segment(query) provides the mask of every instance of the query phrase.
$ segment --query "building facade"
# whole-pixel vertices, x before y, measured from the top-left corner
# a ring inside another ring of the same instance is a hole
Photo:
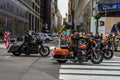
[[[45,12],[45,8],[44,10],[45,6],[45,0],[40,0],[40,24],[41,28],[42,28],[44,24]]]
[[[0,33],[3,34],[4,34],[4,28],[5,24],[7,24],[10,31],[11,33],[11,37],[19,36],[23,35],[25,31],[28,27],[28,22],[29,24],[27,13],[28,9],[22,4],[17,0],[0,0]],[[6,22],[7,20],[7,23]]]
[[[57,25],[60,30],[62,23],[62,16],[59,10],[57,11],[58,23]]]
[[[68,3],[68,22],[72,22],[72,10],[73,12],[72,7],[72,0],[69,0]]]
[[[55,4],[54,0],[52,0],[51,3],[51,30],[55,31],[54,30],[56,25],[55,24],[56,13]]]
[[[28,17],[29,23],[28,27],[30,27],[27,29],[37,32],[41,31],[40,24],[40,0],[19,0],[28,10]]]
[[[90,26],[89,25],[90,21],[89,20],[89,16],[91,16],[91,7],[90,3],[91,5],[90,0],[69,0],[69,12],[68,10],[69,14],[69,21],[70,21],[74,28],[73,29],[77,30],[81,31],[80,30],[84,31],[84,29],[88,31]]]
[[[58,1],[56,0],[51,0],[51,31],[54,32],[56,28],[59,28],[61,26],[62,22],[62,17],[58,8]]]
[[[45,6],[44,10],[45,8],[44,15],[45,13],[44,17],[45,16],[44,22],[48,24],[48,30],[50,33],[51,21],[51,0],[45,0],[45,4],[44,2]]]
[[[74,24],[74,29],[78,30],[79,29],[79,32],[80,30],[88,32],[90,31],[90,28],[91,26],[90,25],[92,24],[90,22],[91,22],[91,17],[94,17],[100,15],[100,17],[120,17],[119,13],[120,14],[120,10],[119,10],[120,9],[120,6],[119,5],[120,5],[120,0],[69,0],[69,5],[68,6],[69,6],[69,11],[68,12],[69,12],[69,22],[71,22],[72,24]],[[112,8],[110,9],[103,10],[105,8],[105,6],[102,5],[107,4],[107,6],[106,7]],[[116,8],[119,8],[119,9],[112,9],[116,7]],[[110,7],[112,5],[115,6],[115,7]],[[102,7],[101,7],[102,6]]]

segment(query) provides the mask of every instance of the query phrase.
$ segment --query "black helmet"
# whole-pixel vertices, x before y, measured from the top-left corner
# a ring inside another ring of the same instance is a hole
[[[72,33],[77,32],[76,30],[72,30]]]

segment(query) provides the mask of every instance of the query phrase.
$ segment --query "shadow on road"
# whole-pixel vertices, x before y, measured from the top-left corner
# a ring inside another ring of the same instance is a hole
[[[9,55],[12,57],[35,57],[46,58],[50,58],[50,56],[44,57],[40,55],[32,55],[28,56],[24,55],[19,56]]]

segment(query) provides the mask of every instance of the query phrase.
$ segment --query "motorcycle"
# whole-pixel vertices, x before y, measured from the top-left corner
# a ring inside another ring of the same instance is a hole
[[[108,45],[106,44],[109,44],[103,41],[100,41],[97,47],[97,49],[100,49],[103,54],[103,57],[106,59],[111,59],[112,58],[114,54],[112,49],[108,47]]]
[[[9,48],[8,52],[11,53],[16,56],[19,56],[23,53],[29,56],[31,54],[39,54],[40,52],[41,56],[45,57],[49,55],[50,54],[50,50],[48,46],[44,46],[43,43],[43,41],[39,39],[36,39],[36,41],[30,41],[29,47],[26,46],[25,43],[21,44],[15,44],[11,45],[10,50]]]
[[[77,53],[77,55],[74,54],[76,54],[73,49],[70,49],[69,46],[62,48],[64,47],[56,49],[53,51],[53,58],[51,59],[55,60],[60,63],[66,63],[68,60],[78,62],[80,63],[89,61],[90,59],[92,63],[97,64],[101,63],[103,60],[103,56],[101,52],[102,51],[98,51],[100,50],[94,48],[93,45],[97,44],[95,43],[96,42],[88,38],[82,38],[84,39],[79,39],[78,42],[78,46],[77,46],[79,50],[80,53]]]

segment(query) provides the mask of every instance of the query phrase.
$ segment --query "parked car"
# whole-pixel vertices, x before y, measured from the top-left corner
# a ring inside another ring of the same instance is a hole
[[[49,34],[44,33],[40,33],[39,35],[38,33],[38,38],[39,38],[44,41],[48,43],[48,42],[54,40],[49,36],[47,35]]]
[[[53,33],[52,36],[53,39],[58,39],[59,35],[58,33]]]

